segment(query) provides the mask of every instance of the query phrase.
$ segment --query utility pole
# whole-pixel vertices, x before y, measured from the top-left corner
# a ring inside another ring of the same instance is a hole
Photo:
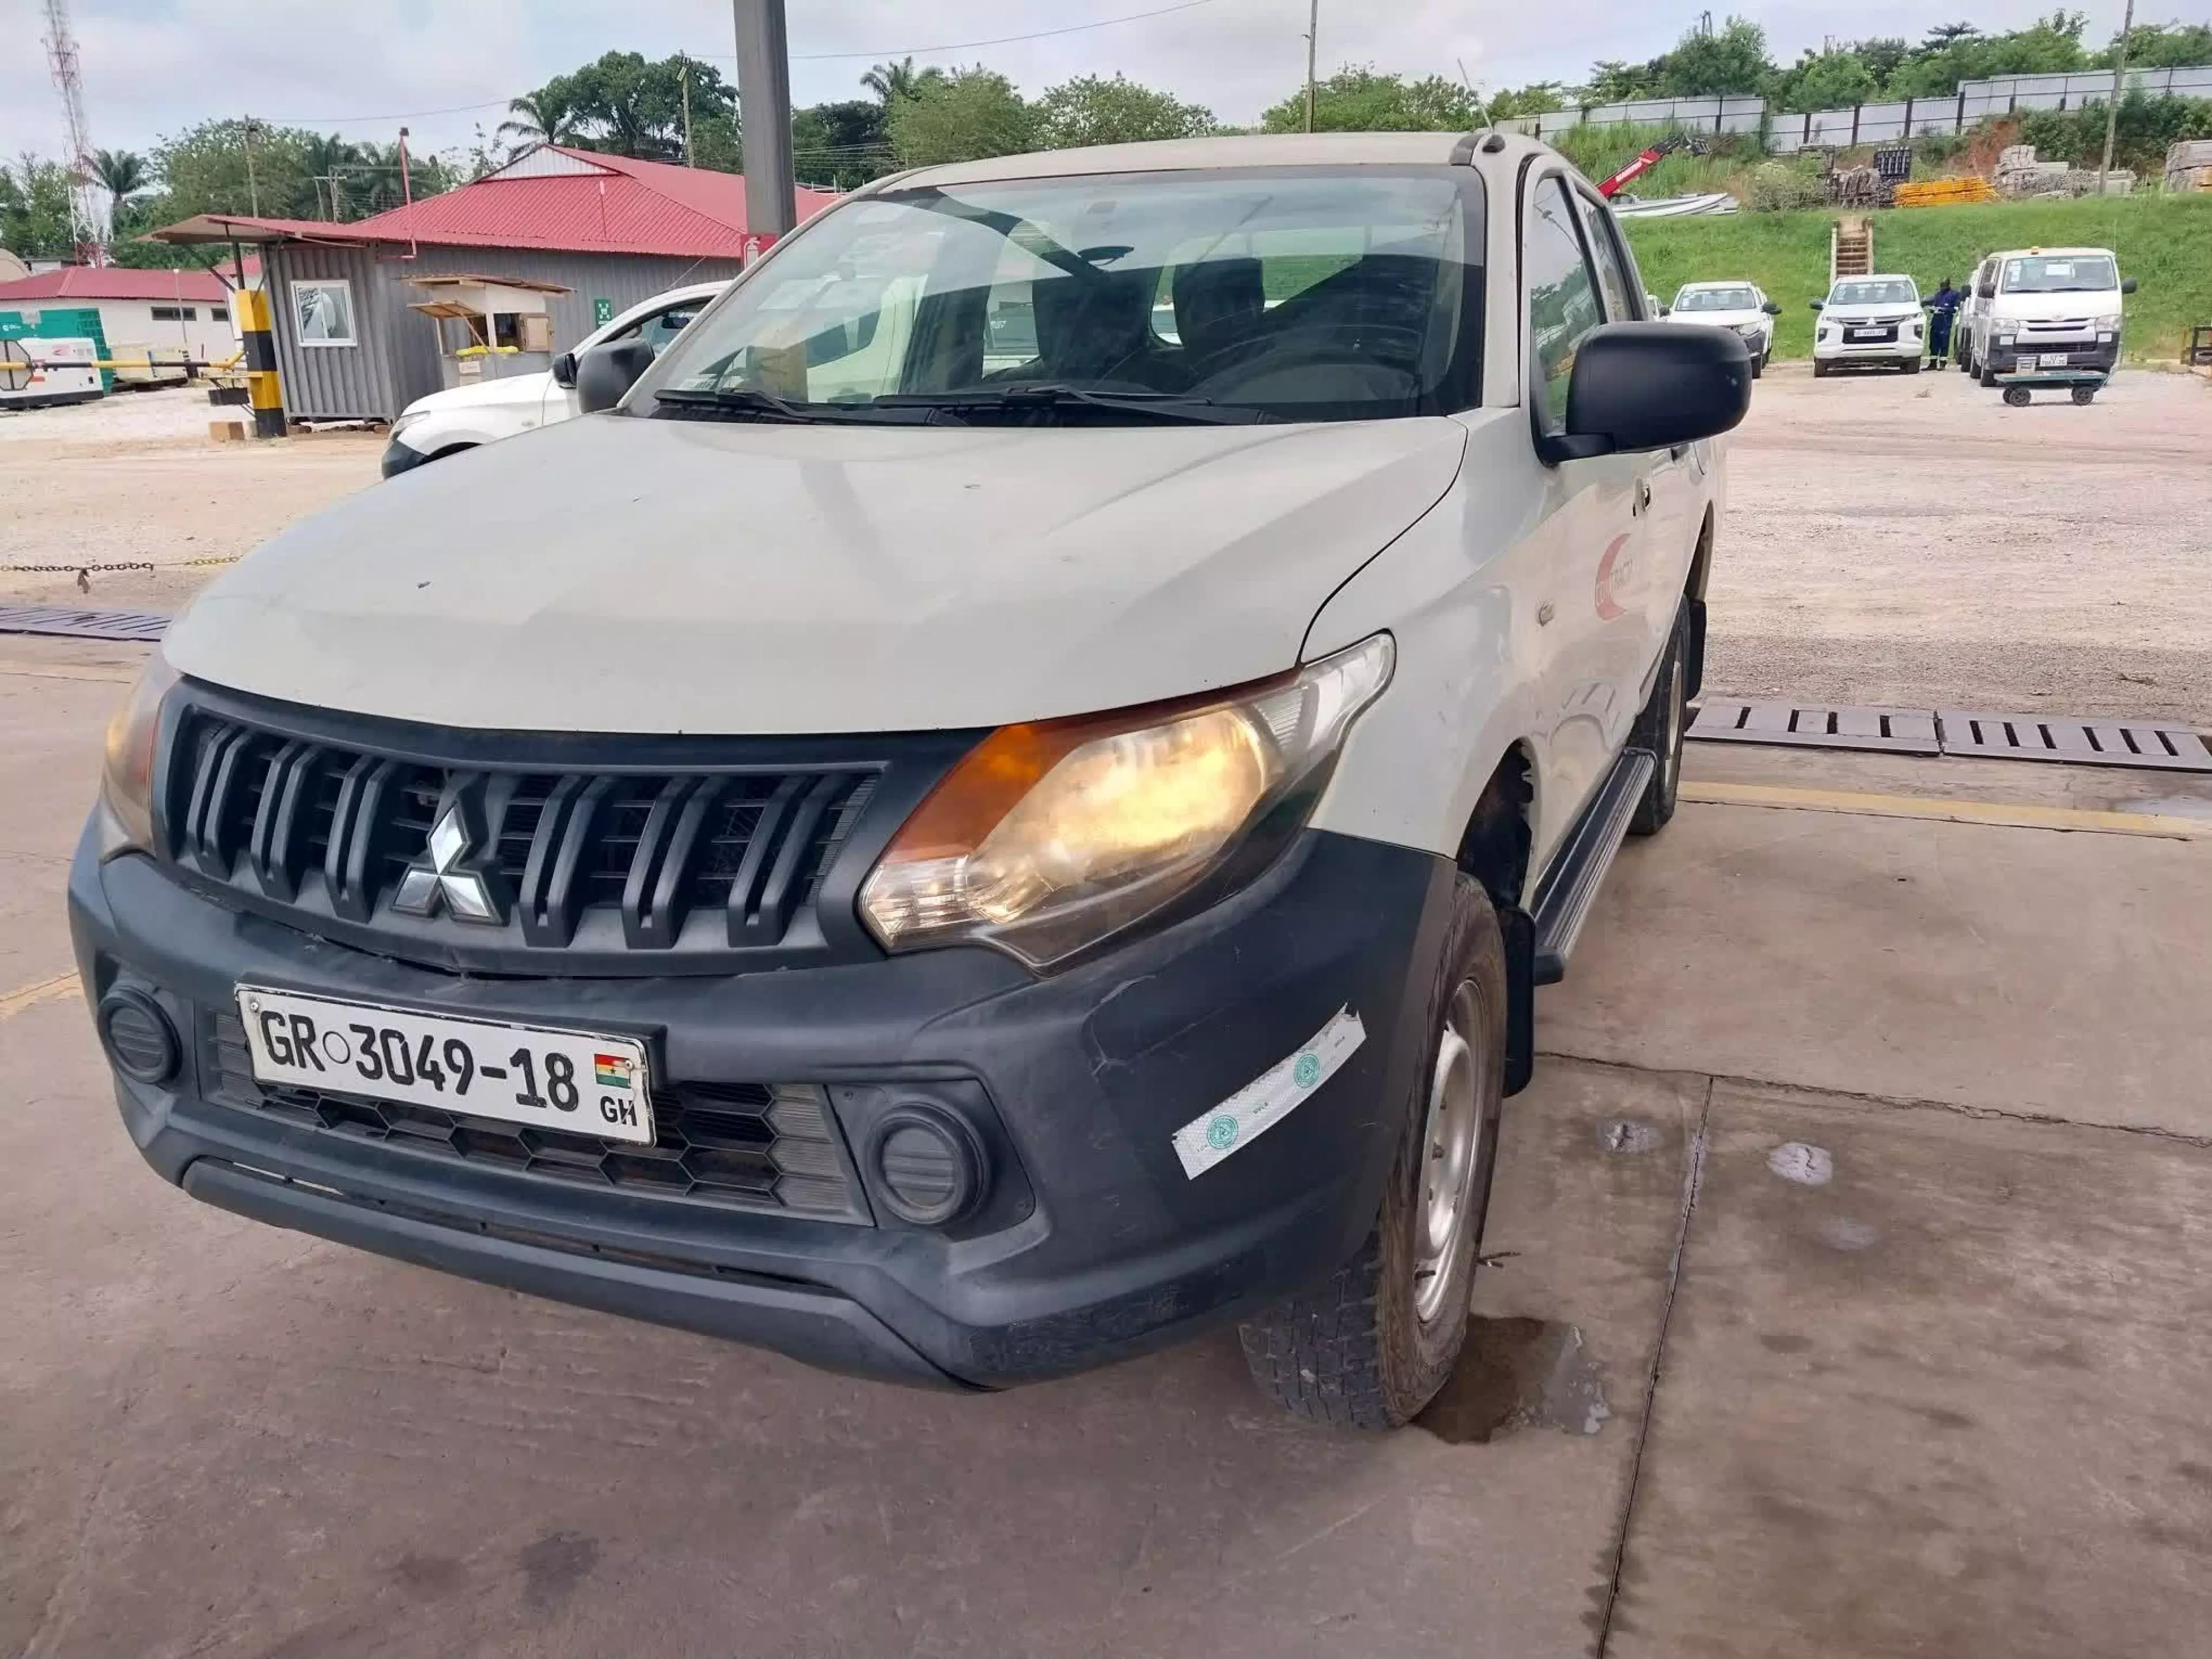
[[[2122,94],[2122,88],[2131,33],[2133,0],[2127,0],[2116,57],[2112,88],[2108,107],[2106,132],[2096,182],[2096,194],[2100,198],[2105,194],[2106,173],[2112,169],[2116,139],[2117,115]]]
[[[691,111],[689,82],[689,62],[688,58],[680,65],[679,76],[682,97],[684,165],[688,167],[694,167]]]
[[[249,117],[245,122],[244,133],[246,155],[249,183],[250,210],[252,216],[260,216],[255,161],[256,143],[259,131],[258,123]]]
[[[785,0],[732,0],[740,112],[742,116],[748,241],[756,237],[766,242],[786,234],[796,226],[795,191],[791,140],[791,106]]]
[[[1309,29],[1306,35],[1308,45],[1308,58],[1305,82],[1304,114],[1304,131],[1308,133],[1314,131],[1316,103],[1316,76],[1319,0],[1310,0]]]

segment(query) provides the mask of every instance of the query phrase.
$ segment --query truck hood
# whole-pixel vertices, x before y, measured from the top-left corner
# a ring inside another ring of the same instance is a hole
[[[1458,474],[1465,433],[1446,418],[1301,425],[1011,428],[708,423],[599,415],[568,422],[388,481],[280,534],[207,589],[168,631],[162,649],[180,672],[252,694],[367,714],[483,729],[703,733],[807,733],[979,726],[1120,707],[1255,680],[1294,666],[1309,622],[1334,588],[1439,501]]]
[[[1861,325],[1894,319],[1916,319],[1923,313],[1921,307],[1912,302],[1902,301],[1862,304],[1832,303],[1825,306],[1820,315],[1820,321]]]
[[[431,393],[413,401],[402,411],[402,418],[422,413],[448,411],[483,405],[512,404],[536,405],[542,400],[553,380],[550,372],[542,372],[477,381]]]
[[[1677,309],[1666,320],[1682,325],[1705,325],[1734,328],[1745,325],[1765,325],[1773,321],[1766,313],[1755,307],[1747,309],[1712,312],[1684,313]]]

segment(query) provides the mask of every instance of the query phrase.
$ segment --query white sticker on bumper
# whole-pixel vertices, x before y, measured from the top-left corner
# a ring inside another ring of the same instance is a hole
[[[1340,1010],[1309,1042],[1231,1097],[1176,1131],[1172,1142],[1188,1178],[1195,1178],[1273,1126],[1333,1075],[1364,1040],[1364,1026],[1358,1014],[1346,1008]]]

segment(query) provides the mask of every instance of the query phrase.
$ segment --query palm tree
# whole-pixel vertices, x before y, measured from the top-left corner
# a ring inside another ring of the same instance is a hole
[[[345,171],[361,159],[359,147],[335,134],[308,136],[301,145],[301,161],[314,191],[317,216],[323,216],[325,184],[328,187],[329,217],[337,221],[346,217],[343,191]]]
[[[118,207],[127,198],[148,188],[151,181],[143,158],[132,151],[95,150],[92,161],[92,174],[107,191]]]
[[[510,100],[509,111],[520,118],[503,121],[495,135],[501,139],[513,137],[524,143],[565,143],[574,137],[578,114],[566,94],[550,85]]]
[[[911,55],[898,62],[877,64],[861,76],[860,84],[886,106],[896,99],[914,97],[924,86],[944,80],[944,70],[933,65],[917,71]]]

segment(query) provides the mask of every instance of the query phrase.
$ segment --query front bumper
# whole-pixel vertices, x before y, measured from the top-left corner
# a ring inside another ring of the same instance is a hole
[[[1895,341],[1859,342],[1836,341],[1815,342],[1814,360],[1827,363],[1862,362],[1891,363],[1915,361],[1925,352],[1925,337],[1917,334],[1903,334]]]
[[[395,435],[388,442],[382,454],[380,465],[381,477],[387,480],[429,462],[434,457],[410,447]]]
[[[184,1038],[179,1073],[159,1088],[115,1074],[125,1127],[155,1171],[199,1199],[246,1215],[498,1285],[752,1343],[835,1370],[942,1386],[999,1386],[1078,1370],[1172,1341],[1323,1278],[1357,1249],[1371,1224],[1426,1048],[1427,997],[1454,872],[1448,860],[1355,838],[1310,830],[1260,880],[1220,903],[1064,974],[1039,980],[994,951],[958,948],[846,966],[710,978],[568,981],[455,976],[353,951],[196,896],[137,854],[100,865],[88,834],[70,873],[70,905],[79,966],[90,999],[134,988],[156,1000]],[[204,1034],[241,979],[393,1006],[647,1036],[657,1077],[705,1083],[810,1082],[825,1085],[849,1152],[863,1145],[868,1118],[907,1087],[954,1102],[993,1153],[994,1194],[964,1230],[902,1226],[877,1201],[866,1225],[738,1211],[449,1162],[211,1098],[215,1056]],[[1296,1110],[1194,1181],[1170,1144],[1175,1131],[1289,1056],[1345,1007],[1360,1015],[1366,1042]]]
[[[2008,345],[1991,340],[1981,364],[1993,375],[2024,372],[2024,359],[2034,359],[2034,367],[2112,372],[2117,367],[2120,348],[2118,336],[2104,341],[2069,339],[2046,341],[2017,338]],[[2047,362],[2044,360],[2063,356],[2064,363]]]

